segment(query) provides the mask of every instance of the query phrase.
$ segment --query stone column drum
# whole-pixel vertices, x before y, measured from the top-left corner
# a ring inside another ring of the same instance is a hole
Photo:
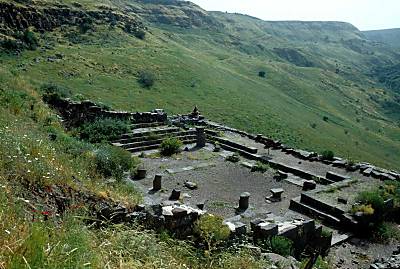
[[[247,210],[249,206],[249,202],[250,194],[251,193],[245,192],[240,195],[239,206],[239,210]]]
[[[155,176],[155,177],[153,181],[153,189],[151,190],[156,191],[157,191],[161,190],[162,186],[162,175],[158,174],[156,175]]]
[[[206,136],[205,129],[203,128],[198,127],[197,129],[196,127],[196,146],[199,147],[204,147],[206,144]]]

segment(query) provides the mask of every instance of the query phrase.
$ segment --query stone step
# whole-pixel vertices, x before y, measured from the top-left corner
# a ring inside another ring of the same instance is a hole
[[[112,141],[116,143],[126,139],[135,138],[146,137],[144,136],[155,135],[166,134],[180,131],[180,128],[174,127],[166,127],[168,128],[149,129],[145,129],[142,131],[138,132],[134,132],[128,133],[121,135],[120,139],[114,141]]]
[[[324,223],[332,226],[337,227],[341,225],[341,223],[340,219],[336,217],[319,210],[311,206],[304,204],[300,201],[300,197],[296,197],[290,201],[290,205],[289,209],[306,215],[313,218],[317,218],[321,220]]]
[[[144,140],[136,142],[123,144],[119,144],[117,145],[125,149],[132,148],[140,147],[144,146],[148,146],[158,144],[160,145],[165,139],[163,138],[159,138],[161,139],[154,139]],[[181,140],[194,140],[196,139],[196,135],[188,135],[184,133],[179,134],[181,135],[174,135],[173,137],[177,138]],[[118,144],[114,144],[112,145],[116,145]]]
[[[342,234],[335,234],[333,235],[331,243],[331,247],[342,244],[343,243],[349,240],[353,235],[349,233],[346,233]]]
[[[134,147],[130,148],[126,148],[126,150],[132,153],[137,152],[152,150],[160,148],[161,143],[156,143],[158,144],[154,144],[145,146]],[[189,144],[196,143],[196,139],[187,138],[183,138],[180,140],[184,143],[182,144]]]
[[[155,122],[151,123],[137,123],[131,124],[131,128],[133,129],[146,128],[155,127],[164,126],[167,124],[164,122]]]
[[[317,209],[318,210],[326,213],[335,217],[339,219],[342,218],[343,214],[345,214],[345,211],[337,207],[333,207],[333,206],[316,199],[306,193],[302,193],[300,197],[300,199],[301,203],[312,207]]]
[[[154,140],[163,140],[168,137],[170,136],[174,137],[190,135],[196,135],[196,133],[194,130],[184,131],[180,131],[179,129],[179,131],[167,133],[161,133],[156,134],[152,133],[150,135],[146,136],[121,139],[113,142],[113,145],[118,146],[120,146],[128,144]]]

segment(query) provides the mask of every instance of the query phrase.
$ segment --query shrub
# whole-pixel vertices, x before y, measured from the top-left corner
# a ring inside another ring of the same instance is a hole
[[[16,51],[20,49],[21,49],[21,44],[18,43],[17,40],[11,39],[4,39],[6,40],[2,41],[1,46],[5,49],[9,51]]]
[[[200,219],[196,222],[195,227],[195,232],[199,235],[200,239],[204,241],[207,245],[209,251],[214,250],[220,243],[229,238],[230,234],[230,230],[227,226],[223,224],[223,218],[209,214],[200,217]]]
[[[103,145],[94,151],[93,153],[95,168],[98,173],[107,178],[109,177],[113,177],[118,180],[120,180],[123,178],[124,172],[131,172],[136,168],[138,164],[138,160],[135,158],[128,152],[120,148],[108,145]]]
[[[259,77],[265,78],[266,76],[266,72],[264,71],[259,71],[259,75],[258,73]]]
[[[317,126],[317,124],[316,123],[312,123],[311,125],[310,123],[311,128],[315,129]]]
[[[134,34],[134,36],[142,40],[144,40],[146,35],[146,32],[143,30],[137,30]]]
[[[70,90],[64,87],[52,83],[48,83],[41,86],[42,97],[45,102],[50,104],[61,99],[70,98],[72,94]]]
[[[396,227],[396,224],[384,222],[379,224],[376,226],[373,236],[376,240],[380,242],[387,243],[391,241],[392,240],[399,240],[400,238],[400,231],[398,227]]]
[[[89,122],[84,124],[79,130],[80,138],[87,141],[91,143],[100,143],[114,140],[123,134],[129,132],[130,129],[128,124],[124,121],[107,118],[103,118],[105,119],[100,119],[93,122]]]
[[[228,161],[236,163],[240,161],[240,156],[239,154],[235,152],[234,154],[226,157],[226,161]]]
[[[93,30],[94,29],[93,20],[90,18],[84,18],[79,26],[79,29],[82,34],[84,34],[88,32],[89,30]]]
[[[28,29],[26,30],[25,30],[23,34],[21,39],[29,50],[36,50],[39,45],[39,41],[34,32],[33,32]]]
[[[179,139],[172,137],[170,138],[168,138],[163,141],[160,147],[160,153],[164,156],[172,156],[172,155],[180,152],[180,148],[184,145],[183,144]]]
[[[334,158],[334,152],[329,150],[325,150],[327,151],[323,151],[322,154],[322,158],[326,160],[333,160]]]
[[[270,169],[270,166],[267,164],[261,163],[263,162],[258,161],[256,165],[252,167],[251,171],[254,172],[259,172],[264,173]]]
[[[371,205],[371,206],[374,210],[373,214],[379,216],[384,213],[384,200],[380,194],[376,191],[365,191],[363,192],[362,192],[358,195],[356,200],[361,204],[364,205]]]
[[[149,88],[153,86],[155,82],[156,79],[154,74],[152,72],[145,70],[143,70],[139,72],[138,82],[144,87]]]
[[[273,236],[266,242],[268,249],[274,253],[278,254],[282,256],[286,257],[291,255],[293,251],[293,243],[291,240],[281,236]]]

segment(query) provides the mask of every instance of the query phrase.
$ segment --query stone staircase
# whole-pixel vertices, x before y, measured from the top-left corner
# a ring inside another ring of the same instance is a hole
[[[289,209],[303,214],[313,218],[321,220],[325,224],[335,228],[339,228],[344,230],[353,232],[357,225],[357,221],[347,212],[341,208],[337,205],[327,203],[317,198],[312,194],[322,191],[317,189],[307,192],[303,192],[300,197],[297,197],[291,200]],[[341,183],[334,183],[333,185]]]
[[[184,130],[177,127],[173,127],[165,125],[161,123],[142,123],[138,124],[132,124],[132,131],[129,133],[121,135],[121,136],[118,140],[112,141],[112,145],[120,147],[132,153],[145,151],[150,150],[158,149],[164,140],[169,137],[174,137],[179,139],[185,144],[190,144],[196,142],[196,133],[195,129]]]

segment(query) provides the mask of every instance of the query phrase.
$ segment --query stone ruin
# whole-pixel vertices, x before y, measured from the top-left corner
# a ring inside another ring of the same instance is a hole
[[[336,157],[332,160],[327,160],[317,153],[291,148],[276,140],[271,139],[260,134],[254,135],[209,121],[202,116],[196,107],[189,115],[168,116],[161,110],[144,113],[112,112],[102,108],[90,102],[77,103],[66,100],[54,105],[69,126],[81,121],[90,121],[100,117],[109,117],[130,120],[134,127],[131,133],[122,135],[120,139],[110,142],[137,155],[157,151],[164,138],[172,136],[179,138],[185,145],[186,151],[181,154],[190,156],[203,149],[203,154],[212,154],[215,164],[188,159],[181,162],[188,163],[186,167],[176,167],[180,162],[166,159],[155,160],[147,159],[146,168],[141,168],[133,184],[145,194],[145,204],[130,212],[123,208],[101,209],[99,215],[114,222],[129,221],[138,221],[148,227],[155,229],[168,229],[180,238],[192,234],[195,221],[207,211],[221,213],[225,219],[224,223],[228,226],[234,236],[249,236],[255,241],[273,236],[283,236],[292,240],[298,253],[305,248],[317,249],[322,253],[327,253],[330,247],[348,239],[351,235],[342,232],[353,232],[362,224],[360,220],[348,213],[354,201],[345,189],[350,189],[354,195],[356,189],[364,185],[378,184],[382,180],[400,180],[400,174],[365,163],[355,163]],[[253,179],[256,185],[250,193],[251,186],[234,180],[226,188],[236,189],[240,192],[220,189],[223,182],[213,183],[213,180],[199,184],[185,177],[200,176],[210,170],[215,176],[227,179],[226,170],[217,168],[227,164],[226,157],[233,153],[239,154],[241,160],[238,164],[226,167]],[[212,208],[213,200],[219,195],[218,190],[222,191],[220,199],[236,200],[234,210]],[[267,165],[274,171],[266,180],[264,176],[251,172],[258,162]],[[327,236],[322,233],[322,226],[316,224],[315,219],[320,221],[325,225],[338,231],[339,235]],[[162,170],[155,168],[164,166],[170,162],[175,166]],[[203,184],[207,184],[213,196],[208,196]],[[178,182],[181,174],[184,180]],[[337,191],[337,195],[328,195]]]

